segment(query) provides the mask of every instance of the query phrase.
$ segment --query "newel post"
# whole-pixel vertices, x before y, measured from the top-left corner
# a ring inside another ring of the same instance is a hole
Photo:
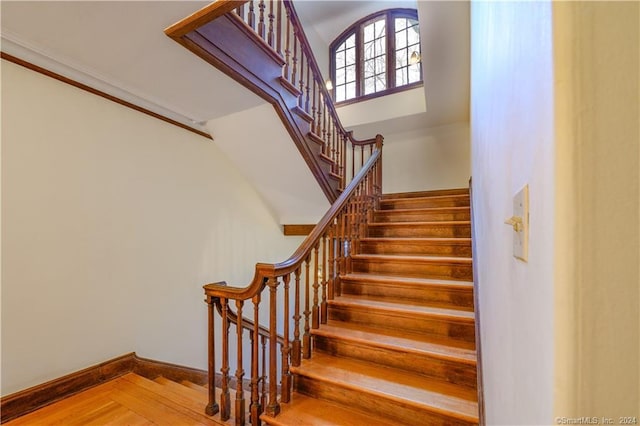
[[[383,179],[382,170],[382,165],[383,161],[382,154],[383,141],[384,139],[382,135],[378,134],[376,137],[376,147],[380,152],[379,158],[377,162],[376,179],[376,208],[379,208],[379,201],[382,194],[382,177]]]
[[[269,402],[266,408],[266,412],[269,416],[276,417],[280,412],[280,405],[278,401],[277,388],[277,347],[278,343],[277,338],[277,293],[278,281],[277,277],[270,277],[267,283],[270,289],[270,322],[269,329],[270,333],[269,342]]]
[[[211,417],[219,412],[219,406],[215,398],[215,374],[216,376],[215,367],[215,344],[214,311],[215,299],[208,295],[205,300],[208,306],[208,394],[209,400],[204,412]]]

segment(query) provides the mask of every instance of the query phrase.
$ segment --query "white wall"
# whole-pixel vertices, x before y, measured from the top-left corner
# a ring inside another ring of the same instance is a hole
[[[636,266],[640,263],[640,218],[638,209],[640,181],[640,2],[560,2],[553,5],[556,83],[557,196],[556,230],[557,257],[555,291],[556,295],[556,394],[555,417],[592,416],[611,418],[616,425],[622,416],[640,416],[640,319],[640,274]]]
[[[389,193],[458,188],[468,188],[470,173],[470,159],[469,126],[466,122],[450,125],[398,133],[384,133],[385,139],[383,149],[383,193]]]
[[[534,425],[551,424],[553,415],[554,333],[553,277],[554,255],[554,173],[552,7],[550,1],[526,2],[492,2],[474,1],[471,7],[471,143],[477,254],[481,332],[486,422],[492,425]],[[524,184],[530,184],[530,220],[529,263],[524,263],[512,257],[512,229],[502,222],[512,215],[512,197]]]
[[[134,350],[141,356],[201,368],[206,368],[206,311],[201,284],[224,279],[236,286],[250,282],[255,261],[284,261],[299,244],[300,238],[282,237],[282,231],[258,195],[211,141],[7,62],[2,61],[2,396]]]

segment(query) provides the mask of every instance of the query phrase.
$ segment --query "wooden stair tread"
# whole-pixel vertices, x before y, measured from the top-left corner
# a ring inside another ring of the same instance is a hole
[[[329,306],[336,306],[372,309],[386,311],[390,314],[396,313],[408,315],[421,315],[436,316],[445,319],[450,319],[467,322],[472,322],[476,320],[473,312],[426,306],[419,304],[388,302],[369,298],[361,296],[353,297],[343,295],[328,301]]]
[[[456,212],[463,211],[467,211],[471,208],[468,206],[440,206],[438,207],[430,207],[408,208],[397,209],[393,210],[377,209],[374,213],[394,214],[413,213],[418,213],[422,212],[426,213],[441,212],[455,211]]]
[[[475,351],[475,344],[472,342],[467,342],[446,338],[442,338],[424,333],[417,333],[410,331],[406,331],[398,329],[392,329],[347,322],[329,319],[326,324],[322,324],[321,327],[328,325],[338,326],[344,329],[366,331],[384,336],[395,337],[403,337],[417,341],[443,345],[443,346],[454,347],[468,350]]]
[[[404,198],[427,197],[443,195],[458,195],[460,194],[465,195],[469,195],[469,188],[454,188],[452,189],[429,190],[425,191],[417,191],[397,193],[391,193],[383,194],[381,199],[396,198]]]
[[[364,414],[324,400],[309,397],[294,391],[290,404],[281,404],[281,411],[279,415],[275,417],[271,417],[263,413],[260,418],[268,424],[278,426],[326,426],[338,424],[342,426],[360,426],[365,425],[396,426],[397,422],[384,419],[376,416]]]
[[[426,256],[404,255],[358,254],[356,255],[351,255],[352,259],[370,260],[377,261],[410,262],[414,262],[441,263],[455,263],[472,264],[472,258],[464,257],[438,256]]]
[[[373,222],[368,224],[367,226],[372,227],[381,227],[400,226],[405,227],[428,226],[451,226],[466,225],[470,225],[470,220],[464,221],[421,221],[399,222]]]
[[[358,240],[361,241],[392,242],[397,242],[416,243],[425,242],[456,243],[460,243],[471,244],[471,238],[467,237],[365,237]]]
[[[311,359],[305,361],[298,367],[291,367],[291,372],[322,382],[331,382],[345,388],[352,389],[365,394],[374,394],[401,404],[412,406],[422,410],[435,412],[470,422],[478,422],[478,413],[477,396],[475,390],[466,389],[449,383],[440,382],[417,375],[376,365],[362,361],[336,357],[315,352]]]
[[[341,281],[356,281],[354,280],[381,283],[386,283],[402,285],[435,285],[444,287],[461,288],[473,288],[473,281],[461,281],[441,279],[421,278],[417,278],[393,276],[388,276],[375,274],[359,273],[350,273],[341,276]]]
[[[206,395],[208,395],[208,387],[205,385],[199,385],[190,381],[184,380],[179,383],[184,386],[195,390]]]
[[[407,333],[397,332],[392,335],[382,332],[378,329],[361,326],[357,329],[349,327],[343,327],[339,321],[332,321],[327,324],[323,324],[320,328],[311,330],[312,335],[325,336],[325,337],[352,341],[381,348],[391,349],[397,351],[408,352],[461,362],[476,365],[476,354],[475,350],[466,348],[454,347],[439,343],[417,340],[415,334]]]
[[[388,194],[381,199],[386,202],[398,199],[403,200],[411,199],[411,200],[420,198],[427,199],[437,200],[438,199],[459,199],[470,198],[470,194],[468,193],[443,194],[439,194],[427,195],[413,197],[403,196],[399,194],[395,198]]]

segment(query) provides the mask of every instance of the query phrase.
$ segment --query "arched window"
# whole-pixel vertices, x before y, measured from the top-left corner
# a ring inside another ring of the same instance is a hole
[[[331,79],[333,87],[332,94],[337,103],[353,100],[362,100],[413,87],[422,83],[422,72],[419,27],[416,11],[411,9],[392,9],[375,13],[355,23],[340,35],[330,46]]]

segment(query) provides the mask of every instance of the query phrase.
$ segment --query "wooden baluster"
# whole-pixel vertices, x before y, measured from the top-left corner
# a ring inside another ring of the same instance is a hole
[[[269,45],[273,48],[275,48],[274,25],[274,17],[275,19],[274,10],[274,0],[270,0],[269,3],[269,13],[268,15],[269,23],[267,41]]]
[[[276,44],[277,42],[276,50],[279,56],[283,58],[282,45],[282,1],[277,1],[277,13],[276,17],[277,27]]]
[[[292,29],[293,33],[293,46],[292,67],[291,80],[289,81],[293,84],[294,88],[296,86],[297,66],[298,58],[297,54],[298,54],[297,50],[298,52],[297,44],[298,46],[297,34],[297,30],[295,26],[294,25]]]
[[[261,299],[260,293],[257,293],[252,299],[254,309],[253,328],[250,335],[251,339],[252,358],[251,359],[251,397],[250,410],[251,424],[255,426],[260,424],[259,416],[262,414],[262,408],[260,402],[260,393],[259,384],[260,380],[259,371],[259,306]]]
[[[300,330],[300,321],[301,317],[300,312],[300,266],[294,271],[295,283],[295,291],[294,298],[295,296],[294,307],[294,339],[292,343],[292,356],[291,362],[293,366],[299,366],[301,361],[301,353]]]
[[[259,14],[258,33],[263,40],[266,40],[266,28],[264,16],[265,4],[264,0],[260,0],[258,5],[259,9]]]
[[[302,43],[301,46],[299,69],[300,76],[299,85],[300,95],[298,101],[298,106],[301,108],[305,107],[304,106],[304,75],[305,59],[305,55],[303,50],[302,49]]]
[[[255,23],[255,18],[254,1],[250,0],[249,5],[248,20],[248,24],[255,32],[256,28]]]
[[[352,144],[352,150],[351,172],[351,180],[353,180],[355,173],[355,145]]]
[[[216,374],[215,367],[215,340],[214,307],[215,301],[211,296],[207,296],[206,301],[208,309],[208,399],[208,403],[205,410],[207,415],[212,416],[219,412],[219,406],[215,398],[215,390],[216,392],[215,379]]]
[[[284,289],[284,315],[283,344],[281,348],[282,358],[282,370],[281,393],[281,402],[286,403],[290,402],[291,382],[291,376],[289,370],[289,353],[290,349],[289,342],[289,289],[290,275],[288,274],[283,277]]]
[[[267,394],[268,396],[266,385],[267,379],[267,375],[266,360],[267,356],[266,345],[267,339],[265,336],[261,336],[261,350],[262,354],[261,361],[262,359],[261,371],[261,398],[260,400],[261,410],[264,410],[267,405]]]
[[[322,254],[321,258],[322,262],[322,295],[320,311],[320,317],[321,323],[326,324],[327,322],[327,299],[328,273],[328,267],[327,236],[326,232],[322,237]]]
[[[334,127],[333,137],[332,141],[333,141],[331,145],[331,157],[333,161],[334,159],[334,165],[335,169],[334,172],[338,173],[337,166],[337,159],[336,155],[337,151],[337,146],[338,144],[335,135],[335,126]]]
[[[343,183],[343,188],[346,187],[347,171],[347,151],[348,153],[347,146],[347,140],[348,138],[346,134],[345,134],[341,143],[340,147],[342,160],[341,163],[341,171]]]
[[[221,420],[225,421],[229,419],[231,415],[230,403],[229,384],[229,331],[230,323],[228,319],[228,300],[223,297],[220,301],[222,309],[222,357],[221,378],[221,388],[220,411]]]
[[[310,255],[305,260],[305,309],[304,313],[305,321],[303,339],[303,358],[308,359],[311,357],[311,349],[310,326],[310,316],[311,312],[310,307]]]
[[[327,108],[327,104],[328,100],[326,99],[322,99],[324,100],[323,105],[323,111],[322,134],[322,138],[325,143],[327,143],[327,124],[329,117],[328,118]]]
[[[365,146],[361,145],[361,154],[360,152],[361,160],[361,169],[364,165],[364,147]]]
[[[318,277],[320,272],[319,267],[319,243],[316,243],[314,249],[314,271],[313,294],[313,299],[312,322],[312,328],[315,329],[319,328],[320,319],[319,316],[320,311],[319,308],[319,289],[320,285],[318,281]]]
[[[277,337],[277,294],[278,280],[275,276],[268,280],[268,285],[270,289],[270,322],[269,329],[270,333],[269,340],[269,403],[266,408],[267,415],[274,417],[280,413],[280,405],[278,401],[277,386],[278,385],[277,378]]]
[[[317,114],[318,114],[316,122],[316,126],[313,131],[316,135],[321,136],[321,132],[323,116],[323,107],[322,109],[323,101],[323,96],[321,92],[319,92],[318,95],[318,110]],[[326,155],[326,149],[324,143],[323,146],[323,151]]]
[[[316,78],[313,78],[312,93],[312,97],[313,95],[311,106],[312,104],[312,110],[311,117],[312,115],[311,131],[314,132],[315,130],[315,125],[317,118],[317,111],[316,104],[318,85]],[[322,153],[326,153],[323,145],[322,148]]]
[[[285,44],[285,61],[284,74],[284,78],[290,81],[290,61],[291,53],[290,46],[291,30],[290,13],[288,8],[285,8],[286,18],[286,29],[285,33],[286,37]],[[278,3],[281,4],[280,0]]]
[[[237,363],[236,376],[235,421],[236,425],[240,426],[245,424],[245,405],[243,381],[244,376],[243,361],[243,312],[242,312],[244,301],[242,300],[236,300],[237,318],[237,322],[236,326],[237,332]]]
[[[305,86],[306,91],[305,110],[308,113],[310,113],[310,90],[311,86],[310,83],[311,75],[310,64],[310,60],[307,60],[306,87]]]
[[[335,256],[336,232],[336,227],[335,223],[332,223],[329,228],[329,266],[328,275],[329,279],[328,286],[328,300],[334,300],[335,276]],[[328,318],[327,306],[325,304],[323,315],[325,323]]]

